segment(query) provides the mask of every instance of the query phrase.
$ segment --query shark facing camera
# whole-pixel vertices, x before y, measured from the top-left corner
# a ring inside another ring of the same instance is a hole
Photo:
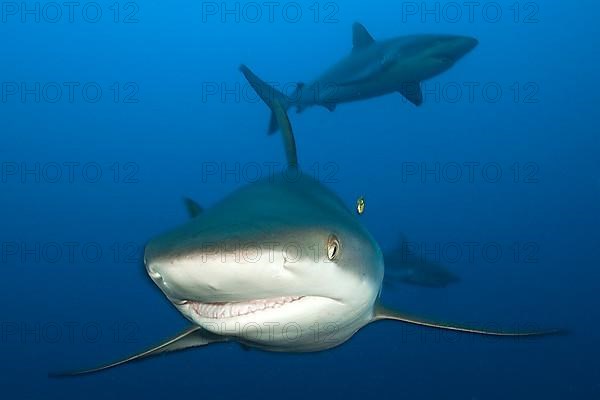
[[[383,278],[383,257],[376,242],[335,195],[308,176],[294,182],[282,179],[259,182],[238,190],[214,207],[193,218],[188,224],[154,239],[146,247],[146,267],[150,276],[176,308],[192,322],[215,334],[236,332],[237,339],[246,345],[274,351],[312,351],[325,349],[330,345],[304,334],[301,340],[290,341],[283,331],[274,328],[296,325],[308,333],[308,327],[336,324],[340,337],[347,339],[371,318],[372,307]],[[256,327],[263,328],[274,325],[273,333],[256,338]]]

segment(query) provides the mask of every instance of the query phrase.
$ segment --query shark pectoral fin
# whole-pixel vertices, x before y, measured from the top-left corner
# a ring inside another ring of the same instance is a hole
[[[226,337],[217,335],[209,332],[198,326],[195,326],[188,329],[176,336],[162,343],[142,352],[112,363],[89,369],[72,372],[60,373],[50,373],[49,377],[62,377],[77,376],[99,372],[119,366],[129,362],[136,361],[161,354],[210,344],[230,340]]]
[[[420,106],[423,102],[423,97],[420,82],[408,82],[404,83],[398,91],[400,93],[409,101],[416,106]]]
[[[336,110],[337,106],[337,104],[333,103],[326,103],[322,105],[328,110],[328,111],[333,112]]]
[[[196,202],[193,200],[189,198],[184,198],[184,203],[186,207],[188,214],[190,218],[194,218],[198,216],[203,212],[203,208]]]
[[[390,309],[377,304],[375,310],[373,321],[384,320],[394,320],[410,324],[426,327],[466,333],[491,336],[504,337],[533,337],[563,334],[567,332],[560,330],[534,331],[513,332],[505,331],[499,331],[466,327],[454,324],[443,323],[408,315],[395,310]]]
[[[353,48],[356,49],[364,48],[370,45],[376,41],[373,38],[367,30],[361,23],[355,22],[353,25]]]

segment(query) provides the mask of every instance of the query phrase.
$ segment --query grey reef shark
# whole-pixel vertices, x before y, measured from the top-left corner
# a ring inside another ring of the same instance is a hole
[[[240,69],[257,94],[269,105],[275,99],[287,110],[294,106],[299,113],[311,106],[322,106],[333,112],[338,104],[368,99],[398,92],[417,107],[423,103],[421,82],[428,80],[450,69],[454,64],[478,45],[478,40],[468,36],[425,34],[402,36],[386,40],[376,41],[362,24],[356,22],[353,26],[353,48],[350,53],[309,84],[298,83],[295,92],[289,95],[280,91],[263,81],[246,66],[241,64]],[[278,129],[276,116],[272,113],[268,133],[274,133]]]
[[[458,283],[460,279],[457,275],[447,269],[435,260],[429,260],[418,252],[413,250],[414,244],[403,237],[399,247],[384,254],[384,263],[388,266],[383,284],[391,288],[397,282],[431,288],[444,288],[452,284]]]
[[[206,211],[190,200],[187,205],[192,218],[182,226],[152,239],[145,248],[144,261],[147,273],[173,306],[191,322],[190,327],[177,335],[151,348],[121,360],[93,368],[51,376],[73,376],[101,371],[133,361],[169,352],[227,342],[236,342],[245,347],[275,352],[312,352],[326,350],[343,344],[362,328],[377,321],[392,320],[424,327],[484,335],[511,337],[524,337],[554,334],[558,331],[516,332],[491,330],[440,322],[412,315],[381,305],[380,298],[384,273],[384,257],[378,244],[362,224],[359,215],[348,208],[338,196],[314,178],[299,172],[294,136],[283,106],[276,99],[269,103],[282,130],[288,163],[287,169],[278,174],[240,188]]]

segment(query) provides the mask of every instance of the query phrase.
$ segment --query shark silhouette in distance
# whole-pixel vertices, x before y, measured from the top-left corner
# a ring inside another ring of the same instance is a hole
[[[363,25],[356,22],[353,26],[353,49],[349,54],[309,84],[298,83],[295,92],[290,95],[283,93],[262,80],[245,65],[241,65],[240,69],[252,87],[268,106],[275,99],[287,110],[294,106],[299,113],[311,106],[322,106],[331,111],[335,110],[338,104],[368,99],[398,92],[416,106],[423,104],[421,82],[428,80],[448,70],[459,60],[477,46],[479,40],[464,36],[427,34],[403,36],[376,42]],[[272,113],[268,133],[274,133],[278,129],[276,116]]]
[[[439,322],[382,306],[380,296],[384,274],[384,258],[378,244],[363,226],[358,215],[350,210],[339,197],[315,179],[299,171],[293,134],[283,106],[275,100],[270,104],[282,129],[289,168],[280,174],[242,187],[206,211],[191,201],[185,202],[192,218],[185,224],[150,241],[145,248],[144,261],[147,273],[176,309],[192,323],[188,329],[154,347],[121,360],[94,368],[57,376],[71,376],[101,371],[129,362],[169,352],[227,342],[236,342],[246,347],[276,352],[311,352],[329,349],[344,343],[363,327],[380,320],[392,320],[424,327],[493,336],[536,336],[554,334],[558,331],[520,332],[496,331]]]
[[[384,254],[384,262],[387,267],[384,280],[384,284],[390,287],[394,286],[396,282],[430,288],[444,288],[452,284],[458,283],[460,279],[457,275],[435,261],[429,260],[424,256],[415,253],[412,249],[411,242],[402,237],[399,247]]]

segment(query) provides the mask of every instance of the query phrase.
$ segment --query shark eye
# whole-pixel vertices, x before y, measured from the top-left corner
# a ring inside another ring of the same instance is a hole
[[[328,258],[330,261],[334,261],[339,256],[340,250],[340,244],[339,239],[333,234],[329,236],[327,244],[327,254]]]

